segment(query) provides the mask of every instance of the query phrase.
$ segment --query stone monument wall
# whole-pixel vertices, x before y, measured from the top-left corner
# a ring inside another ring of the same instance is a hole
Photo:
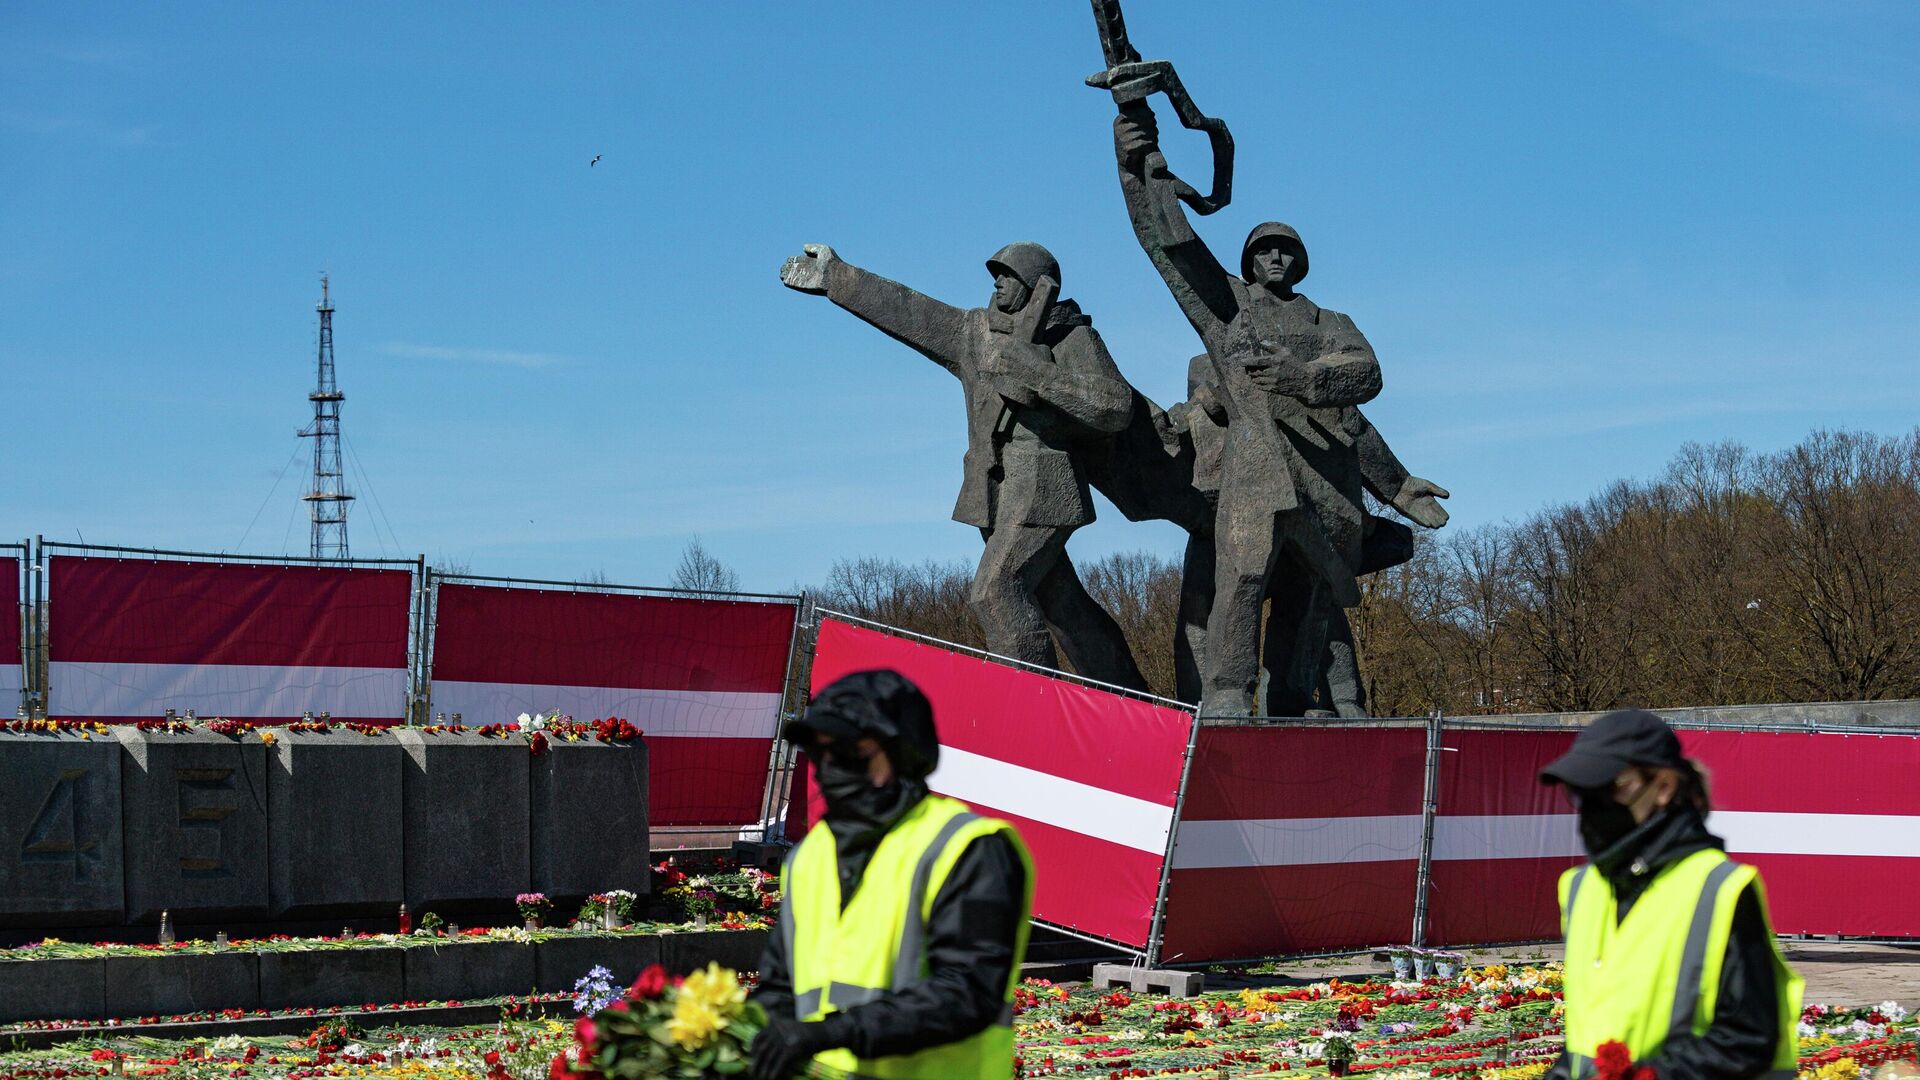
[[[538,755],[523,740],[404,730],[382,733],[272,731],[272,738],[137,730],[129,725],[106,734],[78,731],[0,734],[0,927],[25,929],[155,924],[164,909],[182,926],[392,916],[404,900],[413,911],[511,910],[515,893],[544,890],[562,904],[591,892],[622,888],[644,895],[650,886],[647,747],[639,740],[621,744],[558,741]]]

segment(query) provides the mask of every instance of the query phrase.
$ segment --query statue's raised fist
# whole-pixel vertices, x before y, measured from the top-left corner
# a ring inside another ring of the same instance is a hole
[[[799,291],[816,294],[824,294],[827,290],[828,266],[838,258],[830,246],[822,244],[806,244],[803,248],[803,254],[786,260],[781,270],[781,281],[788,287]]]

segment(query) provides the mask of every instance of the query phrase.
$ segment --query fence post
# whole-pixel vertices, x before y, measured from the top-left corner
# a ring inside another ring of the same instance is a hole
[[[1144,962],[1147,967],[1154,968],[1160,964],[1162,957],[1166,908],[1169,898],[1172,862],[1177,841],[1177,834],[1189,786],[1191,765],[1196,751],[1201,725],[1202,706],[1196,704],[1193,709],[1191,728],[1176,792],[1176,799],[1169,825],[1169,832],[1163,856],[1163,863],[1153,911]]]
[[[1430,908],[1431,870],[1439,781],[1439,767],[1442,737],[1442,711],[1436,707],[1427,718],[1422,828],[1416,887],[1416,899],[1411,945],[1424,946]]]
[[[414,632],[412,636],[413,654],[410,658],[410,684],[407,723],[414,725],[424,725],[430,715],[430,686],[428,680],[430,622],[428,609],[431,597],[431,571],[423,553],[417,557],[415,573],[416,592],[414,618]]]
[[[31,593],[28,628],[33,638],[30,669],[25,679],[31,687],[30,715],[48,716],[50,672],[46,602],[47,579],[49,575],[44,537],[37,534],[32,552]]]
[[[795,606],[795,623],[790,639],[788,662],[782,698],[776,711],[761,814],[761,844],[771,842],[770,824],[790,786],[792,755],[782,741],[781,733],[789,720],[795,718],[805,709],[809,692],[803,680],[809,670],[817,636],[807,634],[812,613],[810,600],[803,591]],[[801,657],[804,642],[806,662]]]

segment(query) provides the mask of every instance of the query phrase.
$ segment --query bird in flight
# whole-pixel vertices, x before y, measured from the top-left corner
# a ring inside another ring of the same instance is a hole
[[[602,155],[597,154],[589,163],[590,167],[595,166],[602,159]]]

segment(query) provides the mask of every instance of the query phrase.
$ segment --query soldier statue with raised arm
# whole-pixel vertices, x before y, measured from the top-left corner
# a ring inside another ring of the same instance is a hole
[[[826,298],[939,364],[960,379],[966,403],[968,436],[963,483],[952,518],[980,529],[987,544],[968,596],[992,652],[1046,668],[1058,667],[1051,629],[1056,632],[1075,672],[1098,681],[1143,691],[1146,686],[1116,621],[1086,591],[1065,549],[1071,532],[1095,519],[1082,455],[1127,424],[1133,396],[1089,319],[1072,300],[1058,300],[1060,268],[1053,256],[1039,244],[1018,241],[1003,248],[986,262],[995,284],[988,307],[965,309],[951,306],[840,259],[830,246],[811,244],[784,265],[780,276],[786,286]]]

